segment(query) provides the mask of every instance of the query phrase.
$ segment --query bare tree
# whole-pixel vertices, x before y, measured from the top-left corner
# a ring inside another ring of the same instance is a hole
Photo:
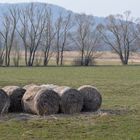
[[[44,60],[44,66],[47,66],[50,59],[52,55],[52,48],[54,40],[56,33],[54,30],[53,17],[52,13],[50,8],[49,8],[47,9],[46,10],[46,14],[44,18],[46,18],[46,22],[45,27],[43,33],[42,41],[41,43],[43,47],[42,50],[43,48]]]
[[[56,35],[55,38],[55,42],[56,46],[55,44],[56,56],[56,64],[58,67],[60,60],[60,41],[62,34],[62,26],[63,18],[61,13],[60,15],[56,21],[55,26]]]
[[[135,33],[136,38],[137,36],[135,44],[136,48],[135,46],[134,51],[135,51],[139,50],[140,46],[140,19],[137,19],[135,23],[136,23],[136,27],[134,28],[136,28]]]
[[[3,39],[2,39],[4,43],[3,43],[5,51],[4,49],[4,52],[5,66],[9,66],[10,64],[10,59],[11,49],[12,49],[15,36],[16,28],[18,22],[19,16],[16,8],[11,8],[13,9],[9,9],[8,13],[3,15],[3,21],[2,26],[3,24],[2,31],[1,29],[0,34]]]
[[[62,14],[61,12],[58,18],[55,23],[55,32],[56,30],[55,40],[56,46],[55,44],[56,54],[56,64],[59,65],[63,65],[63,57],[64,51],[68,45],[68,38],[70,31],[73,26],[72,18],[71,17],[71,13],[68,12],[67,15],[62,15]]]
[[[108,17],[107,18],[107,25],[100,25],[99,24],[98,29],[102,36],[104,42],[118,55],[123,65],[127,65],[130,56],[130,52],[134,51],[135,46],[134,44],[136,40],[135,29],[135,24],[133,23],[133,19],[130,14],[132,14],[128,11],[127,11],[122,15],[118,15],[114,16],[112,15]]]
[[[93,30],[95,31],[90,32],[87,38],[85,51],[84,52],[84,65],[87,66],[91,63],[91,64],[95,63],[95,59],[101,56],[101,52],[100,54],[98,53],[97,52],[101,45],[100,42],[101,42],[100,40],[101,38],[98,31],[95,29]]]
[[[73,24],[72,17],[70,16],[72,16],[71,13],[68,13],[68,14],[65,18],[63,22],[63,28],[61,40],[61,44],[60,47],[61,45],[60,52],[60,64],[62,67],[63,63],[63,58],[65,47],[67,47],[69,42],[68,43],[68,38],[70,34],[70,31],[73,26]]]
[[[33,66],[34,61],[36,52],[39,47],[43,33],[45,25],[46,20],[44,14],[45,16],[45,9],[46,5],[41,11],[40,8],[36,7],[36,5],[32,4],[31,5],[20,11],[20,19],[21,27],[20,31],[18,28],[17,30],[23,42],[25,50],[25,62],[27,66]]]
[[[83,15],[77,15],[76,18],[76,24],[77,28],[75,33],[72,35],[72,39],[74,42],[76,46],[76,48],[77,46],[79,51],[80,49],[81,59],[81,63],[82,67],[84,65],[89,65],[89,59],[93,57],[94,57],[94,56],[96,52],[98,46],[99,48],[100,38],[99,33],[96,28],[96,25],[94,21],[93,17],[85,15],[86,14],[81,14]]]

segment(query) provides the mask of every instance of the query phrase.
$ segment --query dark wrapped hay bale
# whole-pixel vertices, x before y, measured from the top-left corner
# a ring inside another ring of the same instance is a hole
[[[54,91],[58,93],[61,98],[60,105],[60,111],[63,113],[68,114],[79,113],[81,111],[83,104],[83,98],[78,90],[68,87],[56,87],[55,86]]]
[[[3,88],[3,89],[7,94],[10,98],[10,105],[9,112],[19,112],[23,111],[21,103],[22,98],[26,90],[20,87],[16,86],[7,86]]]
[[[9,97],[4,90],[0,89],[0,114],[2,114],[7,113],[10,106],[10,98]]]
[[[83,109],[81,110],[86,111],[96,111],[100,108],[102,101],[102,97],[100,93],[95,87],[89,85],[85,85],[78,88],[78,90],[82,93],[84,100],[84,102]]]
[[[35,105],[37,110],[37,114],[43,115],[54,114],[58,113],[59,110],[60,98],[56,92],[50,89],[41,89],[38,93],[35,98],[36,99],[35,101]]]
[[[43,115],[55,114],[58,113],[59,109],[60,98],[58,94],[54,91],[50,89],[48,89],[45,87],[38,86],[34,86],[30,88],[29,88],[24,95],[22,100],[25,112],[34,114]]]

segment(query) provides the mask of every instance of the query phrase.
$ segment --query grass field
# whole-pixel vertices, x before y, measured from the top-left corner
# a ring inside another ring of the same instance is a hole
[[[140,66],[99,66],[97,67],[66,67],[28,68],[0,68],[0,86],[2,87],[6,85],[18,85],[22,86],[26,84],[33,83],[51,83],[61,85],[66,85],[71,86],[76,88],[84,84],[88,84],[95,85],[100,91],[102,93],[103,99],[102,109],[104,113],[99,114],[89,113],[84,113],[72,115],[57,115],[51,116],[44,118],[40,118],[25,120],[20,120],[10,117],[10,115],[4,117],[0,119],[0,140],[52,140],[112,140],[140,140]]]

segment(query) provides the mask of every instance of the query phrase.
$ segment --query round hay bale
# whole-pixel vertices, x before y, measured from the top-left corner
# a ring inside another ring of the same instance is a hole
[[[26,90],[33,86],[38,86],[35,84],[30,84],[26,85],[22,88]]]
[[[3,88],[3,89],[7,94],[10,98],[10,105],[9,112],[19,112],[23,111],[21,103],[22,98],[26,90],[20,87],[16,86],[7,86]]]
[[[35,112],[34,109],[35,111],[34,106],[34,98],[37,93],[40,89],[40,87],[38,86],[33,85],[33,86],[28,87],[22,99],[22,104],[24,111],[28,113],[32,113],[35,114]]]
[[[83,98],[78,90],[68,87],[60,86],[62,87],[56,87],[55,86],[54,91],[58,93],[61,98],[60,105],[60,111],[63,113],[68,114],[79,113],[81,111],[83,104]]]
[[[44,84],[39,86],[45,88],[49,89],[53,89],[59,87],[57,85],[51,84]]]
[[[97,89],[97,88],[94,87],[89,85],[85,85],[78,88],[78,90],[82,93],[84,102],[83,109],[81,110],[85,111],[89,111],[93,112],[91,111],[96,111],[100,108],[102,101],[102,97],[100,93]]]
[[[34,86],[34,87],[29,88],[24,95],[22,100],[25,112],[34,114],[43,115],[55,114],[58,113],[59,109],[60,98],[58,94],[54,91],[50,89],[48,89],[45,87],[38,86]]]
[[[0,114],[2,114],[7,113],[10,106],[10,98],[9,97],[4,90],[0,89]]]

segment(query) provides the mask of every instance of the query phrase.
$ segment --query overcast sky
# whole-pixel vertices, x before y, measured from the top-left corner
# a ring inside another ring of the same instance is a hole
[[[37,2],[45,2],[55,4],[63,7],[67,9],[71,10],[75,12],[91,14],[95,16],[108,16],[109,14],[113,14],[122,13],[127,10],[129,10],[131,11],[133,16],[137,18],[138,17],[140,17],[140,0],[0,0],[1,3],[12,2],[32,2],[30,1]]]

